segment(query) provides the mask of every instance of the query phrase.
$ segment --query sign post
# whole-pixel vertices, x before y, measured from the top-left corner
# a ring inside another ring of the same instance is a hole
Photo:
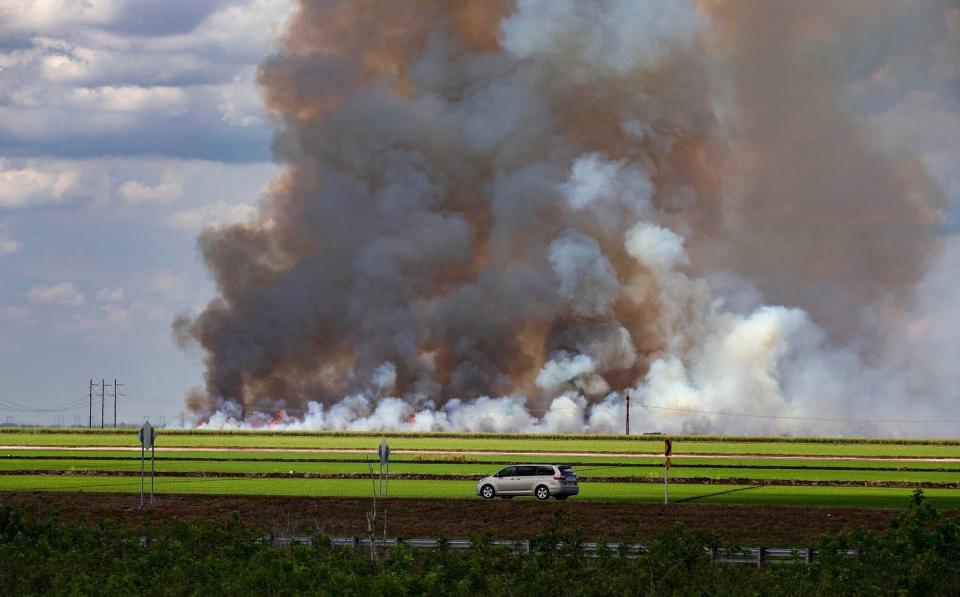
[[[672,440],[668,438],[665,438],[664,452],[665,456],[664,467],[664,504],[668,504],[669,500],[669,471],[672,465],[671,457],[672,453]]]
[[[155,430],[147,420],[137,434],[141,444],[141,481],[140,508],[142,509],[144,504],[145,462],[145,452],[148,447],[151,454],[151,473],[150,502],[152,506],[154,499],[154,482],[155,468],[154,464],[155,450],[154,451]]]
[[[379,491],[381,496],[388,496],[389,470],[389,459],[390,449],[388,444],[384,438],[383,438],[378,448],[378,453],[380,465],[380,489]],[[384,466],[386,469],[386,484],[384,484]]]

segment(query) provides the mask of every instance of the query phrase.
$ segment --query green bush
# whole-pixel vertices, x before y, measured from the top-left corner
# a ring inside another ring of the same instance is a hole
[[[763,568],[712,563],[706,548],[718,546],[714,537],[677,526],[650,544],[648,552],[630,559],[610,549],[592,558],[580,552],[580,537],[552,530],[531,541],[531,554],[515,553],[478,538],[470,550],[459,552],[445,549],[422,551],[400,546],[371,557],[370,551],[334,548],[325,537],[315,537],[311,544],[276,549],[233,516],[227,523],[163,523],[143,533],[112,523],[82,525],[53,518],[38,520],[20,507],[0,506],[0,593],[7,595],[46,594],[135,594],[160,595],[233,594],[405,595],[454,594],[667,595],[811,595],[834,594],[871,595],[955,595],[960,583],[960,528],[956,522],[944,521],[917,491],[909,511],[892,521],[887,531],[877,534],[856,532],[841,538],[824,538],[818,546],[822,558],[815,565],[771,565]],[[856,557],[845,556],[847,549],[856,550]]]

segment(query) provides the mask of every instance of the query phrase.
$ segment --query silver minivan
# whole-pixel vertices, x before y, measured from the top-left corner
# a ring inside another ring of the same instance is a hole
[[[579,492],[577,476],[569,465],[522,464],[509,466],[492,475],[479,480],[477,484],[477,495],[489,500],[497,496],[508,499],[514,496],[534,496],[541,500],[547,500],[552,496],[560,501]]]

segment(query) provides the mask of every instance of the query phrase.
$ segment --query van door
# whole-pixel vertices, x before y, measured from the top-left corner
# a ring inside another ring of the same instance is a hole
[[[500,471],[497,475],[498,479],[497,486],[497,493],[505,495],[512,495],[519,492],[521,481],[518,475],[518,467],[512,466]]]
[[[528,494],[532,495],[536,486],[539,484],[538,469],[540,467],[534,466],[518,466],[518,473],[519,478],[518,487],[518,492],[524,494]]]

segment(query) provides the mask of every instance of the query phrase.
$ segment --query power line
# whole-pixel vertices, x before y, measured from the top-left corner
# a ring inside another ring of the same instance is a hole
[[[55,413],[73,409],[79,407],[86,399],[86,395],[79,398],[55,407],[41,408],[31,407],[0,398],[0,410],[9,412],[30,413]]]

